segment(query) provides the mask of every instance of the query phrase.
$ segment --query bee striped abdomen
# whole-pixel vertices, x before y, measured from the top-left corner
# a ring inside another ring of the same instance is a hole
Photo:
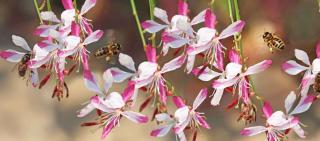
[[[282,50],[285,48],[285,45],[283,41],[279,38],[275,37],[272,41],[272,46],[275,48]]]
[[[315,92],[320,93],[320,72],[316,75],[315,80],[315,81],[313,87],[313,88]]]
[[[105,49],[108,47],[104,47],[99,49],[95,52],[94,56],[97,57],[101,57],[107,54],[108,53],[108,49]]]

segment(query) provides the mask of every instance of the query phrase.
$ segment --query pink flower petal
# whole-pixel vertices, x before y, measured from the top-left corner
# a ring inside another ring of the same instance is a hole
[[[203,88],[205,89],[201,89],[198,95],[194,101],[193,104],[193,108],[194,110],[198,108],[205,99],[206,99],[208,90],[206,89],[208,88]]]
[[[182,15],[187,16],[188,11],[189,9],[188,10],[188,6],[187,2],[183,1],[184,0],[179,0],[178,3],[178,14]]]
[[[89,90],[97,93],[102,94],[102,93],[98,85],[97,84],[96,78],[94,76],[90,70],[84,69],[83,72],[83,74],[85,85]]]
[[[73,22],[72,21],[71,28],[71,35],[78,36],[80,36],[80,30],[81,30],[79,25],[77,23]]]
[[[240,56],[234,49],[230,49],[232,50],[229,50],[229,58],[230,62],[241,64]]]
[[[214,66],[221,71],[225,70],[224,69],[224,52],[222,50],[224,47],[223,46],[219,41],[214,48],[215,48],[215,59]]]
[[[199,74],[199,72],[203,67],[204,66],[200,66],[198,67],[193,69],[192,72],[196,77],[197,75],[199,79],[203,81],[209,81],[223,74],[216,72],[212,70],[207,67],[205,68],[201,74]]]
[[[117,126],[119,122],[117,121],[120,119],[116,118],[112,118],[108,124],[106,124],[106,125],[103,129],[101,138],[103,139],[110,133],[113,128]]]
[[[10,50],[0,51],[0,56],[1,58],[6,60],[10,62],[20,62],[23,57],[25,54],[26,53],[22,53],[14,50],[8,49]]]
[[[212,87],[216,89],[219,88],[226,88],[231,86],[238,82],[239,78],[240,77],[233,77],[235,78],[227,79],[220,79],[216,80],[212,83]]]
[[[246,104],[249,104],[250,102],[249,94],[249,90],[250,86],[247,84],[249,83],[246,78],[244,79],[243,79],[239,82],[238,86],[239,84],[239,89],[240,93],[239,96],[244,100],[242,101]]]
[[[149,77],[153,76],[155,72],[156,72],[158,68],[158,64],[150,62],[143,62],[139,65],[138,70],[138,75],[139,79],[149,78]]]
[[[227,28],[223,30],[219,36],[219,39],[223,39],[234,35],[242,31],[243,28],[245,24],[245,22],[240,20],[238,21],[237,21],[228,26]]]
[[[215,29],[216,20],[216,16],[215,15],[211,9],[207,9],[205,15],[205,26],[211,28]]]
[[[129,81],[125,89],[122,94],[123,101],[126,102],[129,100],[133,99],[135,94],[135,82],[133,81]]]
[[[131,73],[129,73],[119,69],[119,68],[112,67],[111,69],[110,67],[111,74],[112,72],[113,80],[114,82],[119,83],[120,83],[129,78],[134,75]]]
[[[162,73],[164,73],[175,70],[181,67],[184,63],[186,59],[187,58],[183,55],[181,56],[179,56],[177,57],[165,64],[164,65],[161,70]]]
[[[124,107],[125,105],[125,101],[123,99],[122,95],[120,93],[116,92],[113,92],[109,94],[104,101],[104,105],[105,105],[110,108],[113,109],[119,109]]]
[[[190,23],[191,25],[195,25],[205,21],[206,11],[207,10],[204,10],[202,11],[192,19]]]
[[[155,33],[167,27],[167,25],[163,25],[156,22],[152,20],[149,20],[142,22],[141,25],[143,28],[145,30],[150,33]]]
[[[88,36],[84,41],[83,44],[86,45],[90,44],[99,40],[103,35],[103,31],[99,30],[97,30],[95,31]]]
[[[267,131],[267,128],[263,126],[257,126],[253,127],[249,127],[242,130],[240,134],[243,136],[253,136],[261,133]]]
[[[295,75],[307,69],[306,67],[302,66],[295,61],[291,60],[288,61],[282,64],[282,69],[287,73],[293,75]]]
[[[149,119],[148,118],[148,117],[139,113],[134,112],[130,111],[126,111],[121,114],[130,120],[136,123],[147,123]]]
[[[157,62],[156,49],[156,48],[151,46],[151,45],[148,44],[146,48],[146,55],[147,59],[149,62],[156,63]]]
[[[158,128],[151,131],[150,136],[158,137],[162,137],[168,134],[171,129],[172,129],[173,125],[164,125],[166,126],[162,126]]]
[[[300,125],[297,125],[293,127],[294,132],[301,138],[306,138],[305,132],[304,131],[301,127]]]
[[[91,96],[90,102],[91,103],[87,105],[92,105],[93,107],[102,111],[105,112],[109,113],[114,112],[114,109],[111,108],[104,104],[103,98],[98,96],[93,96],[92,98]],[[90,106],[89,107],[90,109]]]
[[[305,95],[307,96],[302,96],[299,103],[298,104],[295,108],[290,114],[292,115],[295,114],[299,114],[305,112],[310,109],[311,106],[314,101],[315,100],[317,99],[316,96],[312,95]]]
[[[89,34],[90,35],[93,31],[93,30],[91,26],[93,25],[90,24],[88,19],[83,18],[80,22],[81,27],[84,29],[85,33]]]
[[[258,73],[263,71],[269,68],[272,64],[272,60],[265,60],[263,61],[252,66],[251,66],[246,70],[245,75],[250,75]]]
[[[96,0],[86,0],[81,9],[81,13],[80,11],[81,15],[82,15],[86,13],[92,8],[95,6],[96,2]]]
[[[158,89],[160,100],[163,104],[166,104],[167,98],[167,92],[166,87],[164,83],[166,83],[162,80],[159,80],[158,85],[159,83]]]
[[[181,97],[177,96],[173,96],[173,98],[172,99],[177,108],[181,108],[185,106],[186,106],[184,102]]]
[[[196,55],[209,49],[210,48],[210,44],[208,44],[211,42],[207,42],[209,43],[202,44],[193,45],[188,47],[187,50],[187,54],[190,55]]]
[[[285,114],[281,111],[275,111],[277,112],[272,113],[272,115],[268,117],[267,122],[269,125],[276,126],[280,127],[281,126],[287,123],[288,121]]]
[[[28,62],[28,66],[31,68],[39,68],[40,67],[49,61],[51,57],[49,53],[48,55],[41,58],[38,58],[32,59]]]
[[[181,47],[189,42],[188,41],[188,40],[181,37],[177,35],[173,34],[165,33],[165,31],[162,35],[162,36],[161,40],[169,46],[173,48],[177,48]]]
[[[262,110],[266,118],[268,118],[272,115],[273,111],[272,107],[269,102],[265,101],[263,106]]]
[[[61,0],[61,1],[63,5],[64,9],[73,9],[74,8],[73,5],[72,0]]]

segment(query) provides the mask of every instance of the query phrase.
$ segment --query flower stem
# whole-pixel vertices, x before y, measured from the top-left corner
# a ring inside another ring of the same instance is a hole
[[[47,9],[48,11],[52,11],[52,9],[51,5],[50,0],[47,0]]]
[[[77,0],[73,0],[73,5],[76,10],[77,10]]]
[[[151,20],[154,20],[154,12],[155,4],[155,0],[149,0],[150,15]],[[155,40],[156,36],[156,33],[155,33],[153,35],[152,33],[151,39],[152,45],[154,48],[156,44]]]
[[[36,9],[40,22],[40,24],[43,24],[43,22],[41,18],[40,11],[37,0],[34,0],[34,5]]]
[[[318,1],[319,9],[319,13],[320,11],[320,0],[316,0]]]
[[[228,5],[230,17],[231,21],[234,22],[240,20],[241,20],[240,12],[238,2],[238,0],[228,0]],[[241,35],[239,32],[238,34],[234,36],[235,46],[236,49],[239,54],[244,67],[246,67],[245,61],[243,53],[243,48],[242,44]],[[262,102],[263,98],[258,95],[255,88],[254,82],[251,76],[249,76],[249,81],[251,89],[252,87],[252,92],[254,92],[255,98],[261,102]],[[236,13],[233,13],[234,12]]]
[[[140,22],[139,17],[137,13],[135,2],[134,0],[130,0],[131,5],[133,14],[134,17],[137,25],[138,31],[139,31],[142,42],[144,49],[146,49],[146,42],[144,37],[142,28]]]

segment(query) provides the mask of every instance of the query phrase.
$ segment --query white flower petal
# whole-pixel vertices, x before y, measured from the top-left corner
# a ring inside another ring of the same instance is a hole
[[[310,65],[310,63],[308,55],[305,51],[297,49],[295,49],[295,57],[299,60],[308,65]]]
[[[81,13],[80,11],[81,15],[82,15],[86,13],[92,8],[95,6],[96,2],[96,0],[86,0],[81,9]]]
[[[28,51],[32,51],[31,50],[28,44],[25,39],[19,36],[13,35],[12,36],[12,40],[15,45],[21,47],[26,50]]]
[[[131,57],[128,55],[121,53],[119,55],[119,60],[120,64],[124,66],[132,71],[136,72],[134,71],[136,71],[134,62],[132,58],[133,57]]]
[[[104,86],[105,92],[106,94],[111,87],[113,82],[113,76],[110,69],[109,69],[107,70],[103,73]]]
[[[233,78],[239,74],[240,72],[241,74],[242,65],[237,63],[232,63],[232,62],[228,64],[227,63],[226,70],[226,78],[228,79]]]
[[[113,92],[111,93],[107,96],[105,102],[104,100],[104,104],[108,107],[112,109],[118,109],[123,107],[124,105],[125,107],[125,102],[124,102],[122,97],[121,94],[120,94],[117,92]]]
[[[201,89],[198,95],[194,101],[193,104],[193,110],[197,109],[206,98],[207,96],[207,92],[208,92],[207,88],[203,88],[205,89]]]
[[[294,91],[291,91],[289,95],[286,97],[285,101],[285,105],[286,113],[290,113],[289,112],[292,107],[292,106],[294,103],[296,99],[296,93],[295,95]]]
[[[157,7],[155,7],[154,10],[154,16],[158,18],[167,24],[169,24],[168,17],[168,16],[165,10],[161,9]]]
[[[287,73],[293,75],[295,75],[307,69],[307,68],[299,64],[295,61],[294,60],[290,60],[282,64],[282,69]]]
[[[205,18],[205,16],[206,10],[204,10],[202,11],[192,19],[191,24],[192,25],[198,24],[202,22],[204,22]]]
[[[60,21],[55,14],[51,11],[43,11],[45,12],[41,12],[40,15],[42,20],[54,22],[59,23]]]

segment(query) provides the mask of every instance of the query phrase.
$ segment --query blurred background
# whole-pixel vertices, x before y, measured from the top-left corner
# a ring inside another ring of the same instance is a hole
[[[293,76],[284,73],[280,68],[281,63],[294,58],[293,50],[297,48],[307,51],[311,59],[315,58],[315,45],[320,39],[320,17],[319,8],[316,0],[257,0],[253,1],[239,1],[242,19],[247,22],[242,35],[245,54],[248,58],[248,64],[253,64],[266,59],[272,59],[274,63],[271,69],[254,76],[257,92],[270,101],[275,110],[284,110],[284,99],[291,90],[298,91],[301,75]],[[69,86],[70,92],[69,98],[59,101],[51,98],[54,82],[50,81],[43,89],[39,90],[26,85],[26,81],[19,78],[15,69],[12,73],[13,64],[0,60],[0,140],[7,141],[16,141],[20,140],[27,141],[90,141],[100,140],[101,130],[94,127],[80,127],[81,123],[94,119],[94,114],[84,118],[76,118],[76,111],[83,107],[82,103],[86,102],[93,94],[84,88],[81,72],[70,76],[66,80]],[[114,31],[115,40],[123,45],[122,52],[131,55],[136,60],[136,65],[145,59],[140,39],[132,13],[129,0],[97,0],[97,5],[86,16],[93,20],[94,29],[100,29],[106,31]],[[39,23],[32,0],[0,0],[0,50],[9,49],[23,50],[14,46],[11,40],[12,33],[26,38],[31,47],[38,40],[31,33]],[[210,104],[210,99],[206,100],[198,111],[205,112],[209,123],[214,128],[209,130],[202,129],[198,134],[198,141],[263,141],[265,137],[263,134],[252,137],[241,137],[238,132],[245,127],[244,123],[237,122],[238,112],[234,110],[227,110],[226,106],[231,100],[231,95],[225,94],[220,107],[213,108]],[[175,137],[172,133],[163,138],[154,138],[149,136],[149,132],[157,126],[154,122],[143,125],[137,125],[123,118],[120,126],[113,130],[109,136],[103,140],[110,141],[123,141],[130,140],[145,141],[153,140],[174,141]],[[167,79],[175,85],[178,92],[184,95],[188,102],[191,103],[201,88],[210,86],[210,84],[199,81],[193,76],[188,76],[180,70],[166,74]],[[308,112],[300,116],[303,123],[307,125],[304,129],[308,132],[307,141],[320,141],[320,104],[316,102]],[[262,41],[262,34],[266,31],[274,32],[285,41],[287,48],[281,52],[270,53]],[[217,1],[214,6],[214,11],[218,18],[217,28],[220,32],[230,23],[226,1]],[[90,60],[92,69],[99,78],[100,85],[102,86],[101,76],[103,71],[112,65],[106,63],[104,59],[96,59],[91,56]],[[177,0],[157,0],[157,7],[167,10],[169,17],[177,13]],[[208,6],[210,0],[190,0],[190,10],[189,15],[193,17]],[[149,19],[149,13],[148,0],[136,0],[139,15],[141,21]],[[63,9],[60,0],[51,0],[53,9],[58,16]],[[89,50],[93,51],[103,46],[109,39],[105,36],[102,40],[90,46]],[[116,91],[121,91],[125,85],[117,84],[112,89]],[[288,139],[295,141],[301,140],[292,132]],[[258,114],[258,122],[250,125],[251,127],[264,121]],[[152,107],[142,113],[152,115]],[[172,52],[163,60],[168,60],[173,57]],[[141,103],[145,97],[142,93],[139,97]],[[230,48],[231,41],[224,43]],[[80,7],[84,0],[78,0]]]

